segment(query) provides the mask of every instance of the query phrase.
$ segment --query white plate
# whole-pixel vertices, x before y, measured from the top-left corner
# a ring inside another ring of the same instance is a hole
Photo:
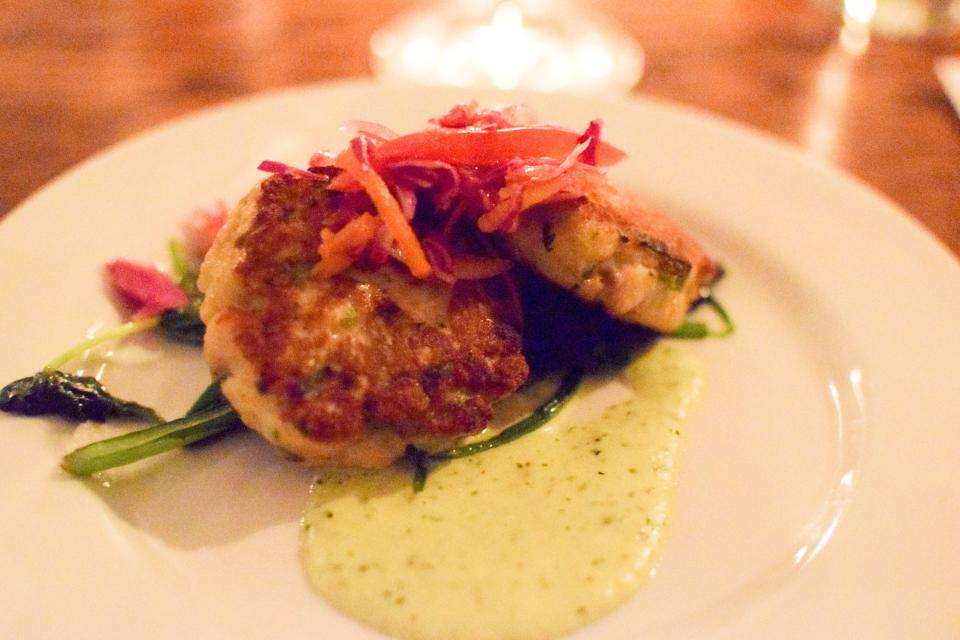
[[[593,117],[604,117],[609,137],[632,154],[613,174],[686,224],[724,263],[730,273],[720,291],[739,324],[734,338],[686,345],[702,353],[710,369],[706,401],[690,423],[671,536],[654,582],[626,606],[575,636],[579,638],[943,638],[960,636],[960,515],[956,464],[960,443],[960,340],[960,270],[955,260],[886,199],[775,141],[703,115],[656,103],[525,96],[545,117],[579,128]],[[9,638],[196,637],[211,638],[380,637],[334,611],[308,590],[298,562],[298,521],[310,474],[281,460],[251,436],[171,456],[143,479],[113,490],[67,477],[57,468],[58,457],[76,444],[69,427],[56,421],[0,417],[0,572],[6,584],[0,603],[0,636]],[[348,82],[269,94],[201,113],[133,139],[88,161],[39,192],[0,225],[0,253],[3,257],[0,382],[29,374],[96,324],[118,320],[102,289],[99,266],[114,255],[165,262],[165,243],[192,207],[222,198],[235,201],[260,175],[254,168],[264,157],[302,164],[315,149],[343,145],[339,122],[360,117],[409,131],[468,95],[458,91],[388,88]],[[192,352],[146,341],[106,371],[113,388],[176,415],[204,385],[204,366]],[[505,102],[504,96],[480,93],[482,101]]]

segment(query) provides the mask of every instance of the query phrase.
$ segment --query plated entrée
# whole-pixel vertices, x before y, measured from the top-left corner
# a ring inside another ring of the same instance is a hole
[[[0,221],[0,251],[7,265],[0,322],[0,385],[28,375],[85,334],[100,345],[51,362],[66,374],[94,377],[114,395],[142,406],[90,404],[134,415],[100,422],[0,412],[1,568],[11,586],[2,597],[2,637],[274,638],[555,637],[570,633],[571,640],[802,637],[939,638],[955,636],[960,547],[943,544],[945,531],[960,530],[955,478],[958,404],[951,364],[960,360],[960,342],[948,340],[960,309],[958,262],[889,200],[787,145],[706,114],[647,99],[558,96],[476,91],[484,106],[529,102],[545,120],[564,124],[579,138],[593,118],[603,117],[603,139],[629,154],[625,161],[600,167],[618,188],[627,187],[678,222],[723,263],[728,275],[714,287],[738,323],[730,339],[683,341],[612,319],[601,303],[583,304],[505,254],[523,303],[522,355],[528,366],[527,383],[493,404],[492,428],[431,450],[425,441],[384,470],[305,465],[240,423],[213,390],[189,420],[153,428],[148,407],[168,419],[182,415],[212,380],[200,347],[199,297],[190,285],[212,231],[256,184],[273,176],[256,170],[265,158],[306,168],[317,149],[344,150],[358,133],[350,118],[384,123],[404,136],[466,97],[461,90],[349,82],[296,87],[217,107],[138,135],[67,172]],[[127,285],[144,275],[125,261],[154,264],[184,284],[189,305],[159,314],[138,302],[114,306],[103,285],[104,265],[120,256]],[[550,420],[505,445],[453,459],[531,416]],[[139,437],[70,458],[71,469],[94,473],[81,481],[59,467],[63,454],[132,430]],[[680,333],[696,336],[724,323],[703,306],[682,322]],[[95,472],[217,431],[223,435],[133,464]],[[177,238],[178,269],[169,269],[168,238]],[[199,204],[203,209],[185,235],[182,220]],[[157,323],[123,340],[104,338]],[[573,361],[589,367],[578,385]],[[413,489],[417,468],[425,472],[421,491]],[[68,379],[50,374],[53,390]],[[913,314],[895,313],[906,299]]]
[[[189,223],[186,243],[171,243],[175,278],[136,262],[116,259],[106,269],[113,291],[133,311],[130,322],[89,340],[0,392],[0,409],[31,415],[50,412],[73,420],[160,419],[150,408],[114,397],[94,379],[60,371],[70,361],[101,342],[154,328],[181,342],[201,344],[214,381],[183,418],[79,448],[64,459],[65,470],[87,476],[247,425],[294,460],[319,469],[302,529],[305,566],[313,587],[339,608],[373,627],[404,638],[553,637],[580,627],[624,601],[649,575],[666,522],[682,419],[696,401],[702,378],[697,360],[658,337],[703,337],[712,333],[704,323],[685,319],[692,305],[713,304],[728,333],[730,320],[709,293],[722,270],[700,245],[670,220],[611,183],[603,170],[625,156],[603,138],[599,119],[579,131],[537,122],[528,106],[487,109],[471,103],[456,106],[418,132],[400,135],[379,124],[352,121],[350,145],[337,152],[317,151],[304,169],[267,159],[259,167],[269,173],[232,210],[200,211]],[[554,428],[550,420],[575,393],[584,375],[590,380],[618,380],[600,412]],[[481,614],[485,628],[464,628],[463,617]]]

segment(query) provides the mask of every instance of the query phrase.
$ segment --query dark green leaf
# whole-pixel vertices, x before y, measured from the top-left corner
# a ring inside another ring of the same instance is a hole
[[[601,306],[585,304],[572,293],[524,271],[518,271],[518,279],[523,310],[524,324],[528,329],[523,332],[523,352],[530,366],[532,376],[536,377],[577,367],[592,372],[614,371],[620,369],[638,353],[652,345],[658,334],[648,329],[615,320],[608,315]]]
[[[412,445],[408,445],[405,451],[403,458],[411,468],[413,473],[413,488],[415,492],[421,492],[425,486],[426,479],[430,469],[430,453],[417,448]]]
[[[132,418],[158,422],[163,420],[154,410],[134,402],[126,401],[112,396],[95,378],[72,375],[57,370],[49,371],[44,370],[31,377],[17,380],[0,390],[0,410],[23,415],[57,415],[76,421],[91,420],[101,422],[111,418]]]
[[[193,306],[180,309],[167,310],[160,316],[159,327],[167,337],[188,344],[198,346],[203,344],[205,327],[199,316],[199,311]]]
[[[197,284],[197,273],[193,270],[184,247],[178,240],[171,240],[169,245],[172,267],[179,286],[189,298],[190,305],[181,309],[169,310],[160,315],[159,327],[166,336],[177,341],[196,346],[202,345],[204,336],[205,328],[199,316],[199,309],[204,297]]]

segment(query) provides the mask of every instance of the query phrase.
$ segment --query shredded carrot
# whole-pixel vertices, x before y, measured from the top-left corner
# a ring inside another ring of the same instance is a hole
[[[321,243],[318,250],[321,260],[314,269],[321,275],[330,277],[339,273],[350,267],[375,236],[380,226],[379,221],[369,213],[364,213],[348,222],[345,226],[335,233],[323,228],[321,232]]]
[[[504,274],[511,267],[511,262],[505,259],[489,256],[461,255],[454,255],[452,259],[451,271],[456,279],[469,280],[480,280],[490,278]]]
[[[522,211],[548,200],[558,193],[565,191],[576,194],[585,194],[596,191],[602,190],[606,187],[593,172],[573,171],[543,181],[532,181],[505,187],[499,193],[500,201],[491,209],[478,218],[477,225],[481,231],[490,232],[501,230],[511,231],[513,229],[504,229],[505,225],[517,210]],[[518,196],[517,189],[522,189]]]
[[[335,176],[328,185],[328,189],[335,191],[346,192],[350,192],[363,191],[363,188],[351,174],[343,172]]]
[[[524,185],[505,189],[501,191],[501,200],[491,210],[480,216],[477,224],[481,231],[492,232],[500,229],[509,218],[516,208],[522,211],[544,201],[570,185],[570,180],[562,175],[543,182],[529,182]],[[514,190],[523,188],[519,196],[519,202],[515,202],[516,194]]]
[[[416,278],[427,278],[431,273],[431,267],[419,241],[396,200],[383,180],[372,168],[363,166],[351,149],[347,148],[337,156],[336,164],[359,182],[372,200],[379,217],[390,232],[397,244],[401,258]]]
[[[499,202],[492,208],[480,216],[477,220],[477,225],[480,230],[487,233],[497,231],[509,218],[517,208],[523,209],[523,194],[516,191],[523,188],[519,185],[515,185],[511,187],[505,187],[499,191]]]

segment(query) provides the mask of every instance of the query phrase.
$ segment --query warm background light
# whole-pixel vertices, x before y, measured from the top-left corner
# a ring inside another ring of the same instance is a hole
[[[596,16],[586,15],[561,2],[504,1],[494,3],[450,3],[432,10],[409,13],[374,35],[371,43],[376,71],[383,77],[427,84],[443,84],[457,86],[490,86],[501,89],[525,88],[543,91],[588,92],[598,90],[628,91],[640,79],[643,59],[641,48],[615,26],[602,24]]]

